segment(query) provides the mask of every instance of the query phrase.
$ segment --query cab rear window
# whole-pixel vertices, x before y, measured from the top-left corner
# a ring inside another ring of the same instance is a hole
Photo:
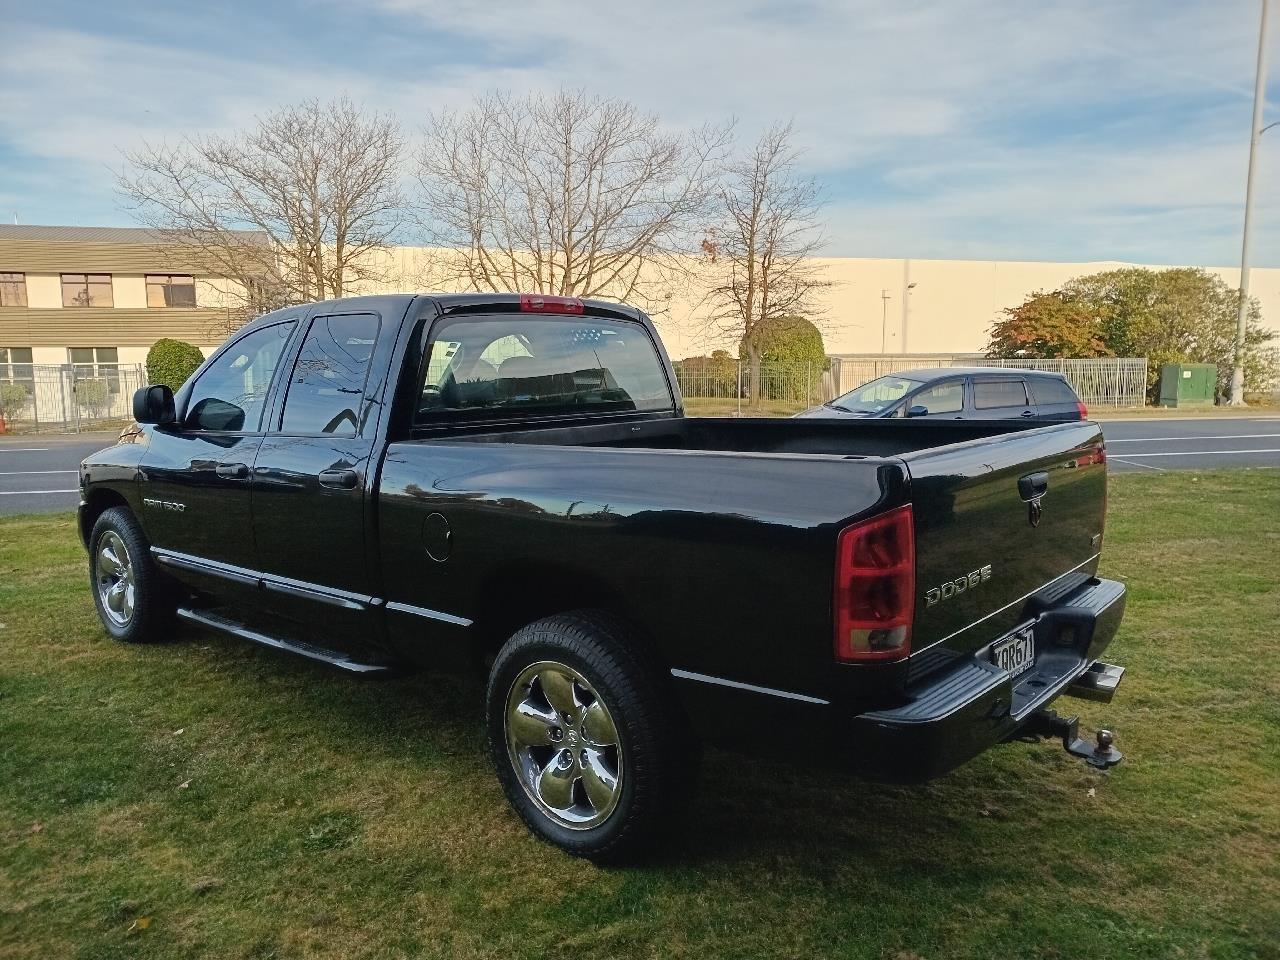
[[[460,414],[483,418],[571,415],[593,413],[666,411],[675,406],[663,364],[651,339],[642,326],[621,321],[578,317],[531,316],[520,314],[478,318],[445,319],[434,326],[427,349],[416,421],[428,423],[445,415],[455,418]]]

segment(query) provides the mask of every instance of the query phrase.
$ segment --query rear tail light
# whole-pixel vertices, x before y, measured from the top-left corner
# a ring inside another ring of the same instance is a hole
[[[838,538],[833,611],[835,627],[834,650],[837,659],[852,662],[898,660],[909,655],[914,608],[915,572],[913,513],[909,504],[849,527],[841,532]]]
[[[1086,404],[1082,400],[1077,400],[1076,403],[1077,409],[1081,420],[1084,420],[1088,418],[1088,409]]]
[[[521,312],[582,315],[584,311],[584,303],[579,299],[570,297],[550,296],[535,294],[520,294],[520,308]]]

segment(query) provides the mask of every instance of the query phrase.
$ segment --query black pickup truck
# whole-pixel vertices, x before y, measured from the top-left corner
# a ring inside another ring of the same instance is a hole
[[[628,306],[555,297],[474,294],[381,296],[325,302],[271,312],[237,331],[177,393],[152,385],[135,396],[136,431],[82,463],[79,525],[89,556],[94,601],[107,631],[122,642],[169,639],[177,618],[372,677],[413,669],[487,671],[486,716],[492,757],[511,804],[535,832],[573,853],[604,859],[638,852],[689,794],[704,741],[837,763],[874,778],[907,781],[935,777],[1011,737],[1051,736],[1099,767],[1120,759],[1105,730],[1094,745],[1076,737],[1076,722],[1045,709],[1061,693],[1109,701],[1123,670],[1099,661],[1123,614],[1125,587],[1096,576],[1104,529],[1107,477],[1102,435],[1094,423],[686,418],[673,371],[649,318]]]

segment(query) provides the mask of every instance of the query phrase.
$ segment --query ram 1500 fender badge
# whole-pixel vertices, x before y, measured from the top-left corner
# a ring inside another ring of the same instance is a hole
[[[987,564],[963,576],[947,582],[926,591],[926,607],[931,607],[942,601],[976,587],[981,583],[991,579],[992,575],[992,566]]]
[[[143,502],[144,506],[172,511],[181,513],[185,511],[186,504],[179,502],[167,501],[149,498],[143,498]]]

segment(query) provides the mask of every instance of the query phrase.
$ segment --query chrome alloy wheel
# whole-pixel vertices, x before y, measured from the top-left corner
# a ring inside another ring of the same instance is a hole
[[[107,530],[99,541],[95,567],[96,585],[102,609],[117,627],[127,627],[132,620],[135,604],[135,586],[132,562],[122,538],[113,530]]]
[[[579,672],[562,663],[543,661],[528,666],[516,678],[506,698],[505,729],[509,758],[524,790],[537,807],[555,822],[570,829],[584,830],[601,825],[617,807],[625,764],[616,726],[605,701]]]

